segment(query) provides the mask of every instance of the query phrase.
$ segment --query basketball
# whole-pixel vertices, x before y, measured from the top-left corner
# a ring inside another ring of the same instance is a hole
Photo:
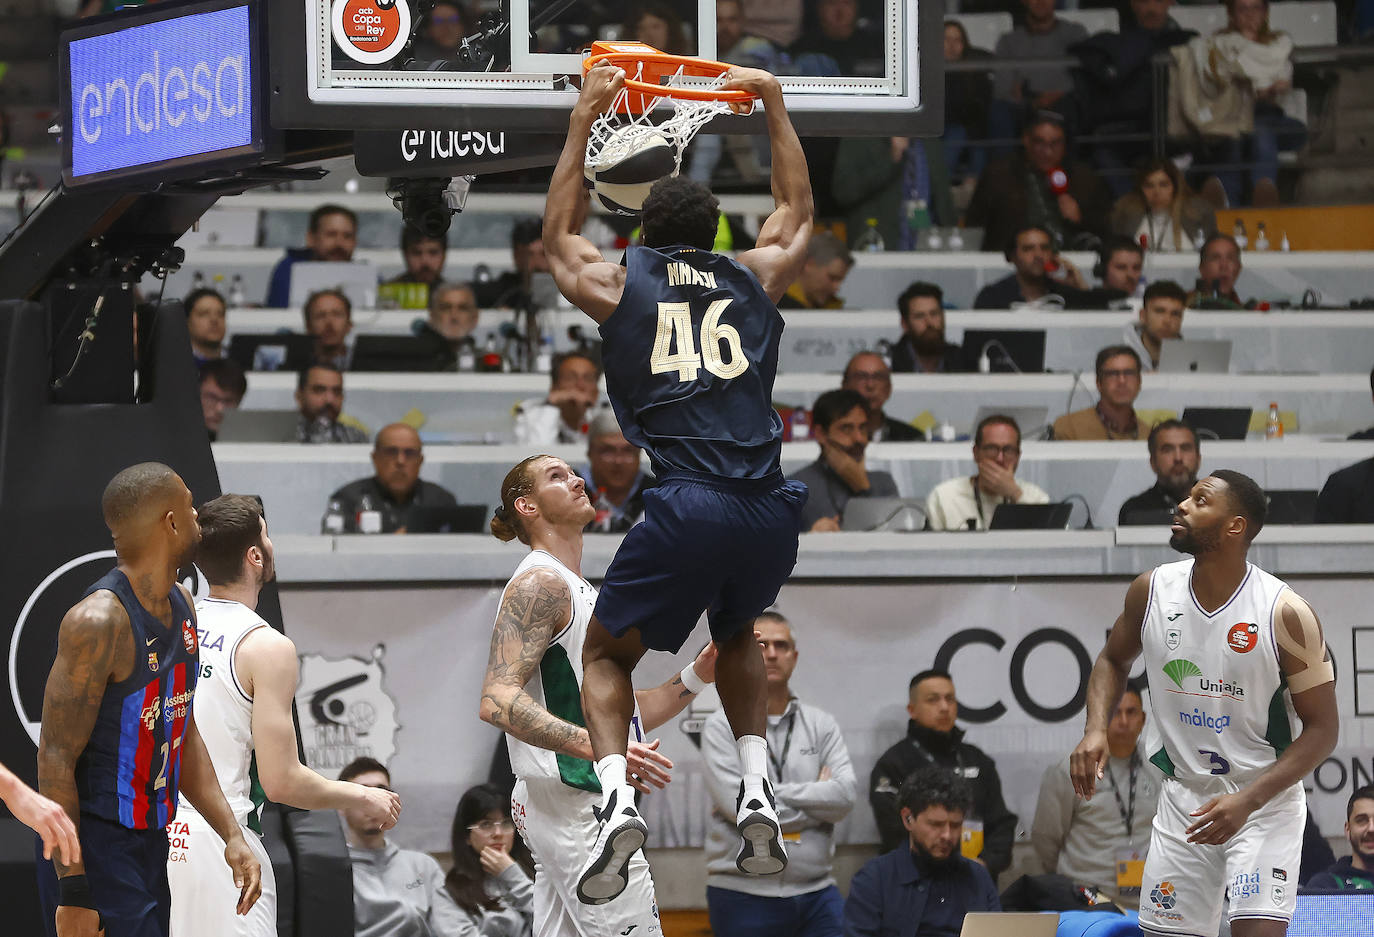
[[[593,189],[597,201],[607,210],[613,213],[625,215],[638,215],[642,210],[643,204],[656,180],[629,184],[617,184],[599,181],[595,182]]]
[[[669,138],[652,126],[632,125],[610,130],[595,164],[585,167],[585,174],[592,183],[598,200],[604,208],[614,213],[628,215],[638,214],[653,183],[677,171],[676,148]]]

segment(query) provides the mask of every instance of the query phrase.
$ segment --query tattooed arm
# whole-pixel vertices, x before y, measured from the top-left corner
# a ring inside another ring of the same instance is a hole
[[[695,694],[685,686],[680,673],[674,675],[669,681],[651,689],[639,691],[635,694],[645,731],[649,732],[662,725],[685,708]],[[712,641],[698,654],[692,665],[697,677],[707,684],[714,682],[717,647]]]

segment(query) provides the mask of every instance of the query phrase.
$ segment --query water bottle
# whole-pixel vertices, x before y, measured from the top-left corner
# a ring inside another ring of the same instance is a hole
[[[790,439],[795,442],[808,440],[811,436],[810,429],[810,417],[805,408],[798,406],[791,411],[789,420],[790,428]]]
[[[938,227],[931,226],[926,230],[925,243],[926,250],[938,251],[944,246],[944,242]]]
[[[877,218],[867,218],[865,229],[855,242],[855,249],[859,251],[878,252],[885,252],[885,243],[877,227]]]
[[[1281,252],[1287,252],[1291,251],[1291,246],[1285,230],[1282,234],[1279,248]]]
[[[197,269],[194,273],[191,284],[192,290],[197,290],[205,288],[206,282],[203,272]]]
[[[964,249],[965,244],[960,227],[953,227],[946,242],[948,249],[952,251],[960,251]]]
[[[356,520],[358,532],[365,534],[374,534],[382,532],[382,516],[370,494],[364,493],[359,502],[359,508]]]
[[[597,488],[597,496],[594,507],[596,512],[593,521],[593,526],[596,531],[606,532],[610,531],[613,507],[606,494],[605,487]]]
[[[476,356],[475,343],[471,336],[466,336],[461,340],[457,353],[456,367],[459,372],[473,372],[476,367]]]
[[[547,374],[551,373],[554,353],[553,335],[545,333],[541,338],[538,352],[535,363],[535,371],[542,374]]]
[[[485,373],[499,373],[505,369],[504,359],[497,347],[496,337],[494,333],[488,333],[485,343],[478,370]]]
[[[236,273],[232,279],[228,298],[230,307],[235,308],[240,308],[246,305],[246,298],[241,275]]]
[[[1261,221],[1257,225],[1256,237],[1254,244],[1254,249],[1258,251],[1268,251],[1270,248],[1270,243],[1267,236],[1265,223]]]
[[[1277,403],[1271,401],[1269,408],[1265,431],[1266,440],[1281,439],[1284,434],[1284,430]]]
[[[329,503],[321,523],[321,533],[326,534],[340,534],[344,532],[345,526],[345,515],[342,505],[338,499],[332,499]]]
[[[1245,225],[1242,219],[1238,218],[1234,221],[1233,232],[1233,236],[1239,248],[1243,250],[1248,246],[1248,239]]]

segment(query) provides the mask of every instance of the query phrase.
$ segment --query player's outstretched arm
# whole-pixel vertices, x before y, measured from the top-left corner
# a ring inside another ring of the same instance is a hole
[[[1273,629],[1279,653],[1279,666],[1289,689],[1295,711],[1302,722],[1302,730],[1272,765],[1241,790],[1209,801],[1192,813],[1196,820],[1188,829],[1190,843],[1219,844],[1226,842],[1241,828],[1248,816],[1282,791],[1301,781],[1330,755],[1338,739],[1339,724],[1333,664],[1327,651],[1321,626],[1312,608],[1289,588],[1282,593],[1274,609]]]
[[[225,859],[232,872],[235,886],[241,890],[235,911],[241,915],[246,914],[261,896],[261,871],[260,864],[243,837],[242,831],[220,787],[210,757],[197,728],[193,710],[187,714],[186,728],[181,745],[181,792],[226,844],[224,852]]]
[[[0,764],[0,798],[16,818],[39,834],[44,846],[44,859],[51,859],[54,849],[60,849],[62,855],[68,856],[74,861],[80,862],[80,850],[79,839],[75,825],[62,807],[54,801],[37,793],[2,764]]]
[[[651,689],[636,691],[635,695],[646,732],[654,730],[682,711],[699,690],[693,690],[685,683],[681,672],[664,683]],[[715,666],[718,650],[714,642],[709,642],[696,657],[691,665],[697,680],[703,685],[713,683],[715,676]]]
[[[755,274],[769,298],[776,303],[796,277],[805,261],[807,243],[811,235],[814,207],[807,162],[798,137],[785,108],[781,86],[773,75],[760,69],[732,67],[722,88],[726,90],[744,90],[758,95],[765,108],[772,157],[771,184],[776,208],[762,226],[754,249],[741,253],[736,260]]]
[[[1131,665],[1142,651],[1141,632],[1147,609],[1152,573],[1143,573],[1134,580],[1127,591],[1123,611],[1114,624],[1103,650],[1097,658],[1089,679],[1087,694],[1087,717],[1084,737],[1070,757],[1070,774],[1075,793],[1087,799],[1094,795],[1096,783],[1103,775],[1103,767],[1108,756],[1106,729],[1113,711],[1124,692]]]
[[[302,809],[361,809],[368,821],[377,823],[381,829],[392,829],[399,816],[402,801],[394,792],[326,778],[300,763],[291,706],[299,682],[299,665],[295,647],[289,638],[269,628],[258,628],[243,639],[235,653],[235,672],[253,701],[251,730],[259,780],[269,800]]]
[[[624,71],[611,65],[599,65],[584,75],[581,93],[571,115],[567,139],[551,179],[543,222],[543,243],[550,270],[562,294],[599,324],[609,318],[619,303],[624,288],[625,270],[620,265],[606,262],[597,248],[580,233],[588,211],[588,195],[583,184],[586,146],[592,125],[598,116],[605,111],[624,84]]]

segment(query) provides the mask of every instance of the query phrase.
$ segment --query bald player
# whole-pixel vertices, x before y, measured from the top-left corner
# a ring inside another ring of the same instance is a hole
[[[224,855],[238,890],[236,910],[244,915],[260,893],[260,863],[249,848],[217,782],[211,761],[193,721],[192,702],[198,671],[197,622],[189,593],[175,578],[201,536],[190,492],[180,477],[165,465],[148,461],[121,471],[107,486],[102,497],[103,517],[113,536],[118,566],[91,586],[60,623],[57,655],[46,684],[38,758],[39,792],[60,804],[79,830],[81,857],[58,846],[50,863],[39,861],[39,891],[48,934],[64,937],[167,937],[171,904],[167,877],[168,825],[173,821],[182,792],[225,842]]]

